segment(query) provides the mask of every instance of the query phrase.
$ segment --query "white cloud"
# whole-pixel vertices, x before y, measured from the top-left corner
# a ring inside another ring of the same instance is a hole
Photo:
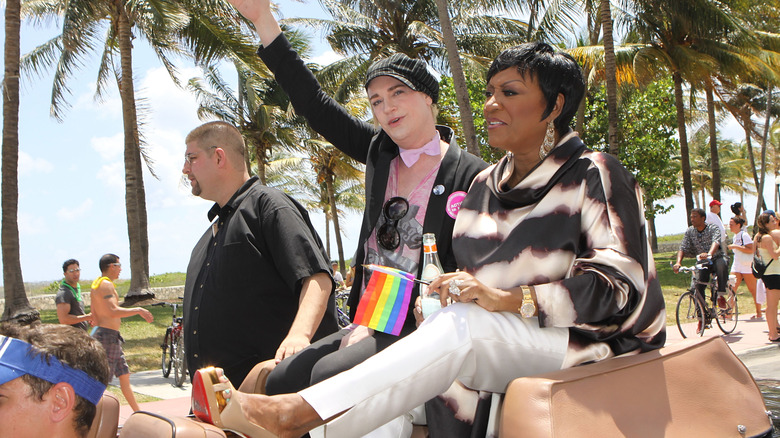
[[[18,224],[20,239],[24,236],[35,236],[44,234],[48,232],[47,222],[47,218],[39,216],[35,216],[20,212],[18,214]]]
[[[124,172],[124,165],[122,161],[103,165],[98,171],[96,175],[97,180],[104,182],[106,186],[121,187],[124,189],[124,183],[125,179]]]
[[[344,57],[331,50],[327,50],[319,55],[310,59],[310,61],[320,65],[325,66],[330,64],[336,61],[344,58]]]
[[[92,137],[90,141],[92,148],[100,155],[102,159],[107,161],[119,159],[123,161],[124,151],[124,133],[120,132],[110,137]]]
[[[121,120],[122,112],[122,105],[120,96],[116,87],[116,82],[110,78],[103,91],[104,95],[96,100],[95,98],[96,82],[90,82],[82,87],[82,93],[77,96],[72,108],[68,111],[73,113],[82,111],[92,113],[94,113],[95,117],[100,120]]]
[[[20,176],[31,174],[50,173],[54,170],[54,165],[45,159],[39,158],[35,158],[22,151],[19,151],[18,161],[18,171]]]
[[[70,221],[83,218],[90,215],[93,204],[92,198],[86,198],[80,205],[70,208],[66,207],[62,207],[58,210],[56,214],[58,218],[63,220]]]

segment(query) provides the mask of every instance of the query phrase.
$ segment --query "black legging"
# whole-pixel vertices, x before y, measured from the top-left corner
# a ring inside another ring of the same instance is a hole
[[[268,376],[266,384],[266,394],[271,395],[297,392],[347,370],[364,361],[393,343],[408,333],[402,332],[401,336],[395,336],[380,332],[346,348],[339,350],[340,340],[351,331],[343,329],[338,332],[323,338],[291,357],[280,362]]]
[[[710,263],[706,264],[707,269],[699,270],[697,279],[701,284],[697,284],[697,292],[705,304],[707,301],[705,291],[710,278],[710,272],[714,269],[717,276],[717,291],[721,293],[725,293],[727,289],[728,275],[728,258],[724,255],[720,255],[712,258]]]

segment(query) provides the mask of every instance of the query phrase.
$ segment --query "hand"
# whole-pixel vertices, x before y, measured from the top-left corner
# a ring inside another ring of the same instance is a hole
[[[152,313],[146,309],[139,307],[138,309],[139,313],[138,314],[145,320],[149,323],[153,322],[154,318]]]
[[[676,273],[674,274],[679,273],[679,268],[680,270],[681,264],[679,263],[675,263],[673,266],[673,272]]]
[[[440,296],[442,307],[447,307],[449,298],[455,302],[474,302],[489,311],[496,311],[507,310],[502,308],[502,300],[511,293],[494,288],[489,288],[470,274],[463,272],[455,272],[442,275],[430,283],[429,288],[438,289]],[[460,291],[459,295],[450,294],[449,289],[450,285],[455,279],[461,282],[459,286]]]
[[[373,335],[374,330],[367,327],[358,325],[355,329],[341,339],[339,349],[342,349],[354,344]]]
[[[310,345],[310,340],[302,335],[288,335],[281,343],[275,355],[275,363],[279,363],[282,360],[294,354]]]
[[[413,315],[415,319],[416,325],[416,327],[419,327],[422,322],[424,321],[424,317],[422,313],[421,300],[422,299],[418,296],[416,299],[415,304],[413,311]]]
[[[229,3],[234,6],[239,13],[252,22],[256,22],[261,15],[266,10],[270,11],[270,0],[228,0]]]

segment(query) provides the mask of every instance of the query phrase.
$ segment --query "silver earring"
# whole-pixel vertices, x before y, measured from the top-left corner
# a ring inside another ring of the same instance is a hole
[[[544,140],[540,148],[539,152],[539,156],[542,161],[550,152],[554,147],[554,136],[555,130],[553,121],[549,121],[547,126],[546,133]]]

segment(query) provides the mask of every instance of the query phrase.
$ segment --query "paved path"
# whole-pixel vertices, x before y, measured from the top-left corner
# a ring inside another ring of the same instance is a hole
[[[780,380],[780,344],[768,342],[766,320],[749,319],[752,315],[740,315],[735,332],[729,335],[723,335],[716,326],[705,331],[705,336],[716,336],[721,335],[731,348],[746,364],[757,379],[769,379]],[[163,377],[160,369],[150,371],[140,372],[131,375],[131,384],[135,392],[156,397],[164,400],[154,402],[142,403],[140,409],[167,415],[185,416],[189,413],[191,385],[186,382],[183,388],[172,387],[173,376],[167,379]],[[667,345],[671,345],[683,339],[676,326],[667,326]],[[120,407],[120,425],[124,422],[132,413],[128,405]],[[115,378],[113,384],[118,387],[118,382]]]

